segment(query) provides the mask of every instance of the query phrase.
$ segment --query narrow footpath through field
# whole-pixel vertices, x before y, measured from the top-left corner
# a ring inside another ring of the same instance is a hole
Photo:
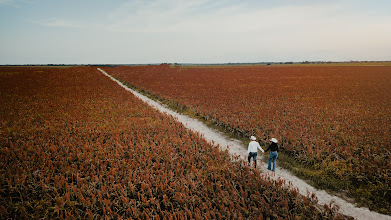
[[[203,123],[193,118],[180,114],[141,94],[127,87],[101,69],[97,69],[112,80],[116,82],[122,87],[133,94],[144,102],[160,111],[173,116],[187,128],[202,135],[207,141],[215,145],[219,145],[223,150],[228,149],[229,153],[233,155],[238,155],[242,159],[247,160],[247,146],[244,146],[240,141],[228,137],[224,134],[208,127]],[[269,176],[273,179],[277,179],[280,178],[291,184],[293,188],[298,188],[300,193],[307,196],[307,192],[314,193],[317,197],[320,205],[332,203],[340,207],[339,211],[343,214],[354,217],[356,219],[362,219],[391,220],[391,216],[385,215],[370,211],[368,208],[357,207],[353,204],[336,196],[331,195],[323,190],[318,190],[308,184],[295,176],[290,172],[277,166],[276,173],[267,170],[267,164],[261,161],[262,159],[258,163],[263,164],[260,168],[264,175]]]

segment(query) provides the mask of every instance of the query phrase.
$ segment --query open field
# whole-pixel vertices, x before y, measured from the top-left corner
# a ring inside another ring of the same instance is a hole
[[[210,122],[237,136],[247,137],[253,134],[263,139],[262,144],[270,137],[277,137],[281,144],[282,152],[286,157],[284,164],[298,174],[305,177],[321,187],[339,192],[345,191],[359,203],[381,212],[390,214],[391,189],[389,184],[391,179],[391,148],[390,144],[391,130],[391,66],[287,66],[214,66],[198,68],[162,65],[155,66],[104,68],[108,73],[164,101],[173,107]]]
[[[183,218],[205,219],[216,218],[272,218],[334,218],[338,216],[336,210],[327,206],[322,208],[316,206],[316,198],[300,196],[295,189],[287,190],[282,181],[271,181],[262,177],[259,173],[249,169],[245,164],[230,157],[227,152],[210,145],[198,135],[187,130],[179,123],[149,107],[105,77],[96,68],[88,67],[64,68],[16,68],[0,68],[0,79],[1,115],[0,135],[0,218],[27,219],[56,218],[77,219],[114,218],[170,219]]]
[[[386,61],[382,62],[378,61],[375,61],[371,62],[307,62],[309,63],[302,62],[298,63],[294,62],[290,63],[272,63],[274,62],[268,63],[235,63],[213,64],[170,64],[172,67],[176,66],[184,68],[200,68],[207,67],[205,68],[218,67],[216,68],[225,67],[247,67],[266,66],[273,67],[277,66],[280,67],[284,66],[291,67],[300,67],[327,66],[391,66],[391,61]],[[127,65],[122,65],[125,66]]]

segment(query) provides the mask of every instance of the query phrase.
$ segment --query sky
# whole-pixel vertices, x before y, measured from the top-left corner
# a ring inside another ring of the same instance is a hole
[[[0,0],[0,64],[136,64],[159,63],[208,63],[273,62],[330,61],[391,61],[391,0],[385,0],[252,0],[199,0],[195,1],[187,0]]]

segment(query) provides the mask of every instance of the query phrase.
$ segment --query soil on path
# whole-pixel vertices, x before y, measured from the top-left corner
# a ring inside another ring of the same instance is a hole
[[[300,194],[306,196],[308,192],[313,193],[317,196],[319,205],[330,204],[334,204],[338,206],[339,210],[342,214],[354,217],[356,219],[362,219],[391,220],[391,216],[385,215],[371,211],[367,208],[357,207],[353,204],[339,197],[331,195],[323,190],[318,190],[297,177],[290,172],[277,166],[275,173],[267,170],[267,164],[262,162],[262,158],[259,158],[258,164],[262,164],[260,167],[262,174],[273,179],[280,179],[285,180],[287,184],[299,190]],[[210,128],[198,120],[178,113],[147,97],[129,88],[108,74],[103,69],[97,69],[117,83],[126,90],[132,93],[137,97],[149,105],[166,114],[171,115],[184,125],[187,128],[202,135],[208,142],[218,146],[223,150],[228,149],[230,154],[239,156],[242,160],[247,160],[247,146],[244,146],[241,141],[229,137],[219,131]]]

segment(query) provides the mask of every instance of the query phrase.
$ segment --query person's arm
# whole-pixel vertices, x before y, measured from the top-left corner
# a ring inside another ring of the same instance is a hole
[[[264,151],[267,152],[270,148],[270,144],[267,149]]]
[[[263,153],[265,152],[258,143],[258,146],[257,146],[259,150]]]

